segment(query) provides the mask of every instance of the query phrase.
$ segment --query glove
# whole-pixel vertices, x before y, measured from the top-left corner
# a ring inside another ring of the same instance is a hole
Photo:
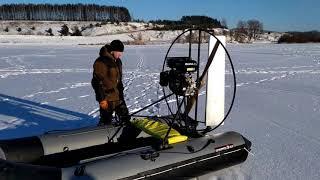
[[[107,109],[109,106],[107,100],[102,100],[99,104],[101,108],[101,109],[106,110],[107,110]]]

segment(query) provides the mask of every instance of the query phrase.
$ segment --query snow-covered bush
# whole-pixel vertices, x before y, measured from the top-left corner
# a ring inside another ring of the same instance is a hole
[[[58,31],[61,35],[62,36],[68,36],[70,34],[68,26],[65,24],[61,27],[61,29],[62,30]]]

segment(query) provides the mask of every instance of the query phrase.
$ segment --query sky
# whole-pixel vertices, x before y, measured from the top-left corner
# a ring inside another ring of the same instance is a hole
[[[122,6],[127,8],[134,19],[153,20],[160,19],[177,20],[186,15],[205,15],[220,20],[225,19],[229,28],[234,28],[240,20],[247,21],[245,20],[255,19],[262,22],[265,30],[276,31],[305,31],[316,30],[320,31],[320,23],[319,19],[320,15],[320,0],[314,0],[241,0],[188,0],[116,0],[49,0],[0,0],[0,4],[11,3],[54,3],[52,4],[75,3],[92,4]]]

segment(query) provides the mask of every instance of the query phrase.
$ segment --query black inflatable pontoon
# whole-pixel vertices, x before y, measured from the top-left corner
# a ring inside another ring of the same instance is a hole
[[[251,144],[246,138],[235,132],[230,132],[214,135],[206,135],[202,137],[192,138],[187,141],[175,144],[161,149],[161,142],[153,137],[140,137],[133,143],[128,143],[122,144],[118,142],[108,143],[98,143],[95,145],[89,144],[80,147],[77,140],[88,142],[92,142],[100,138],[105,140],[106,134],[100,132],[113,129],[114,128],[94,128],[90,130],[86,129],[69,132],[43,135],[38,137],[32,137],[2,141],[0,143],[1,151],[0,164],[0,179],[42,179],[67,180],[79,177],[97,179],[131,179],[156,178],[177,177],[195,177],[216,170],[234,165],[243,162],[247,157]],[[74,141],[69,141],[69,137],[73,137]]]

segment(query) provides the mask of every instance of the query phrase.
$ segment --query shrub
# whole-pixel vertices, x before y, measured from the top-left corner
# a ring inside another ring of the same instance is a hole
[[[283,35],[279,38],[278,43],[305,43],[312,42],[317,43],[315,42],[320,42],[320,32],[316,31],[312,31],[308,32],[290,32]]]
[[[53,36],[53,33],[51,28],[47,29],[49,30],[44,30],[51,36]]]
[[[60,28],[62,29],[58,32],[62,35],[60,36],[68,36],[70,34],[68,26],[65,24]]]
[[[76,26],[74,26],[73,29],[73,34],[72,32],[71,36],[82,36],[82,34],[78,27]]]

